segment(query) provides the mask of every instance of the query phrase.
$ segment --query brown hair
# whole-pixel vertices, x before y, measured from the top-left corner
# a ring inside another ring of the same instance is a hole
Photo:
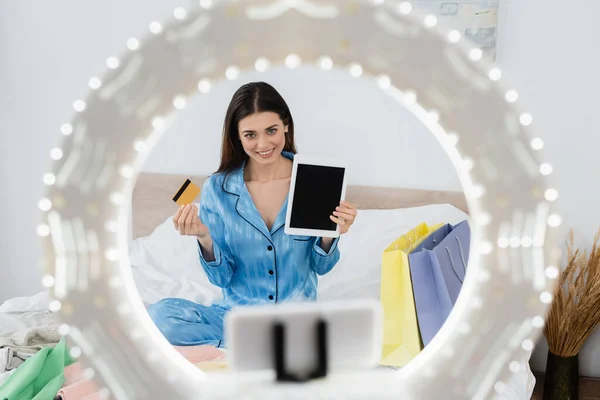
[[[248,158],[248,156],[243,149],[239,136],[238,127],[239,121],[252,114],[263,112],[273,112],[278,114],[284,125],[288,127],[288,131],[285,135],[285,145],[283,151],[297,153],[294,142],[294,122],[288,106],[282,96],[270,85],[264,82],[252,82],[243,85],[234,93],[227,110],[224,123],[220,165],[216,173],[223,172],[227,173],[241,167]]]

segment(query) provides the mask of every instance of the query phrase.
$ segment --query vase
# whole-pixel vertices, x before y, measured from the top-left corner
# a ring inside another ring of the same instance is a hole
[[[579,396],[579,362],[578,355],[570,357],[564,357],[558,356],[548,351],[548,355],[546,367],[543,396],[542,400],[578,400]]]

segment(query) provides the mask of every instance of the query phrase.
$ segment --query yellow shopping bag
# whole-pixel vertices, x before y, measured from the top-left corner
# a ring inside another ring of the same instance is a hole
[[[441,227],[442,223],[432,226],[422,223],[396,240],[383,252],[382,259],[381,292],[380,299],[384,313],[384,338],[381,365],[401,367],[405,365],[417,355],[422,349],[411,280],[408,259],[408,254],[430,234]]]

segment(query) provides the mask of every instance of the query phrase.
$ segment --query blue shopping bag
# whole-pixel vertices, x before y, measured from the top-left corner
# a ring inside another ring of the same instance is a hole
[[[419,328],[423,345],[426,346],[437,333],[450,313],[462,287],[467,268],[470,245],[470,228],[466,220],[456,225],[446,224],[431,234],[409,254],[409,265]]]

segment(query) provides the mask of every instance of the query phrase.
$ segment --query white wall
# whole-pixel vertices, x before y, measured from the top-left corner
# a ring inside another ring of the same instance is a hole
[[[242,84],[249,81],[262,80],[272,84],[282,95],[288,104],[294,117],[296,146],[299,152],[312,155],[346,158],[349,164],[349,183],[363,185],[461,191],[461,187],[451,162],[435,138],[414,116],[377,88],[374,82],[354,79],[342,70],[324,72],[309,66],[290,71],[284,68],[276,68],[265,73],[251,72],[242,74],[238,80],[220,82],[212,87],[209,95],[195,97],[183,112],[178,113],[177,120],[154,149],[143,167],[143,171],[200,174],[207,174],[215,171],[219,164],[223,121],[228,104],[235,90]]]
[[[598,50],[600,2],[587,0],[572,0],[567,2],[540,0],[505,0],[501,5],[499,26],[500,32],[498,55],[497,61],[507,77],[519,91],[524,102],[528,104],[536,124],[546,144],[546,153],[555,170],[552,180],[560,194],[557,204],[563,217],[565,231],[573,227],[579,245],[589,246],[600,225],[600,165],[598,158],[600,143],[597,121],[600,108],[598,97],[600,93],[600,56]],[[580,371],[582,375],[600,377],[600,329],[597,329],[580,354]],[[532,369],[539,372],[545,368],[547,346],[543,338],[532,358]]]
[[[126,38],[143,31],[151,19],[163,19],[176,5],[185,5],[188,1],[166,0],[150,2],[142,0],[90,2],[67,0],[51,2],[0,0],[0,188],[0,302],[10,297],[30,295],[40,291],[38,263],[40,252],[35,234],[39,216],[35,206],[43,193],[41,177],[49,164],[49,150],[58,143],[57,127],[69,117],[71,102],[83,94],[89,76],[102,73],[105,58],[122,50]],[[565,228],[575,227],[577,236],[588,244],[600,223],[600,187],[596,183],[600,167],[595,159],[600,143],[593,121],[598,111],[600,58],[595,51],[600,30],[595,17],[600,14],[600,3],[588,0],[572,0],[567,3],[528,0],[504,2],[501,7],[498,62],[528,104],[545,141],[548,158],[555,167],[554,182],[561,195],[559,200]],[[338,76],[332,81],[323,81],[323,74],[313,74],[310,80],[302,82],[299,93],[286,77],[275,74],[268,79],[279,88],[290,104],[298,122],[298,138],[300,151],[339,154],[339,149],[350,150],[355,163],[362,160],[361,150],[391,155],[396,148],[403,153],[402,168],[386,175],[386,157],[379,156],[361,163],[361,168],[372,168],[372,173],[359,172],[355,182],[366,183],[371,175],[377,179],[374,184],[404,184],[419,156],[406,149],[426,147],[434,139],[421,133],[417,124],[404,112],[393,110],[391,102],[375,92],[366,90],[366,83],[357,81],[346,87],[347,77]],[[148,161],[144,169],[175,172],[200,173],[213,171],[217,158],[211,147],[218,146],[224,107],[237,84],[224,83],[216,87],[210,99],[195,99]],[[411,187],[453,189],[458,182],[442,168],[443,162],[433,172],[409,181]],[[600,376],[600,335],[598,331],[581,355],[581,374]],[[197,164],[176,155],[183,143],[186,147],[198,142]],[[545,365],[543,343],[532,359],[533,368],[540,371]],[[344,142],[321,133],[348,131]],[[311,97],[309,89],[332,93],[336,97]],[[314,116],[328,117],[327,129]],[[342,114],[345,118],[332,122],[329,116]],[[366,110],[360,109],[361,102],[373,106]],[[400,130],[408,136],[395,135]],[[210,108],[215,116],[205,113]]]
[[[126,39],[144,32],[151,20],[160,20],[170,15],[174,7],[188,3],[175,0],[152,2],[133,0],[124,3],[114,0],[85,4],[72,0],[48,3],[25,0],[18,2],[0,0],[0,50],[0,119],[2,123],[0,152],[2,193],[0,234],[0,302],[8,298],[30,295],[40,291],[38,260],[41,254],[34,231],[38,221],[37,203],[44,193],[40,179],[50,164],[49,150],[59,143],[58,127],[70,118],[72,101],[84,95],[89,77],[103,73],[106,58],[124,51]],[[356,80],[339,71],[324,72],[303,68],[290,75],[289,71],[275,70],[266,75],[254,74],[245,75],[235,82],[222,82],[213,86],[211,94],[193,99],[143,167],[148,171],[200,174],[213,172],[217,167],[224,113],[232,94],[242,82],[258,79],[269,81],[284,95],[295,117],[298,147],[304,153],[329,155],[347,158],[352,169],[351,183],[460,191],[460,185],[450,162],[434,138],[407,111],[397,108],[393,101],[364,80]],[[426,169],[419,165],[425,151],[430,161]]]
[[[180,2],[176,0],[147,1],[141,0],[118,1],[86,2],[71,0],[44,2],[29,0],[16,1],[0,0],[0,188],[0,217],[0,301],[16,296],[32,295],[41,289],[38,261],[41,254],[35,231],[40,217],[36,206],[43,193],[42,176],[50,164],[49,150],[59,143],[58,127],[70,117],[72,101],[84,95],[89,77],[103,72],[106,58],[123,50],[127,38],[138,34],[147,28],[149,21],[169,15]]]

